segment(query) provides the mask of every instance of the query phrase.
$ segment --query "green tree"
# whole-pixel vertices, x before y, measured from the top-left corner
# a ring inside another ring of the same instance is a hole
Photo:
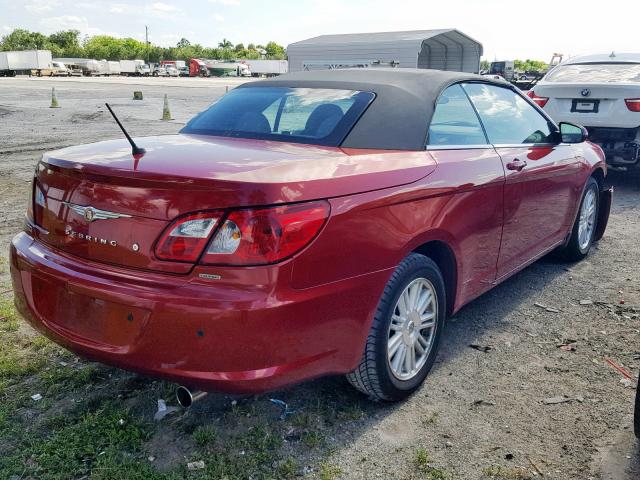
[[[84,47],[85,52],[89,58],[93,58],[99,60],[103,59],[110,60],[117,60],[121,58],[125,58],[125,52],[121,40],[105,35],[99,35],[90,38],[85,42]]]
[[[185,48],[191,46],[191,44],[188,39],[187,39],[183,37],[177,44],[176,47],[179,48]]]
[[[147,46],[144,42],[131,38],[117,38],[106,35],[99,35],[80,39],[80,33],[76,30],[59,31],[48,36],[23,29],[16,29],[0,39],[0,50],[50,49],[54,57],[81,57],[97,59],[117,60],[126,59],[149,59],[152,63],[167,59],[188,60],[192,58],[198,58],[219,59],[229,61],[237,59],[259,59],[264,51],[268,58],[279,59],[286,58],[286,50],[275,42],[269,42],[265,47],[251,43],[245,48],[243,42],[235,45],[226,38],[221,41],[217,47],[205,47],[199,44],[191,44],[186,38],[182,38],[175,46],[167,48],[154,45]]]
[[[525,60],[514,60],[514,67],[516,71],[544,71],[548,69],[548,66],[546,62],[537,60],[532,60],[529,59]]]
[[[81,33],[77,30],[69,30],[65,31],[60,31],[53,34],[49,35],[49,41],[57,45],[66,50],[76,49],[80,47],[79,37]]]
[[[1,50],[16,50],[39,49],[43,49],[49,46],[49,39],[44,35],[38,32],[33,32],[23,29],[15,29],[10,33],[2,37],[1,46]]]
[[[265,49],[267,53],[267,57],[271,59],[286,59],[286,53],[285,48],[278,44],[272,41],[271,41],[266,44]]]

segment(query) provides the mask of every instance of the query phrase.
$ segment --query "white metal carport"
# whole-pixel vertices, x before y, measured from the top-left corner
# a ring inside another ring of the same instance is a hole
[[[290,44],[287,49],[290,71],[362,67],[391,66],[402,68],[417,68],[434,69],[475,73],[479,71],[480,58],[483,51],[482,44],[455,29],[413,31],[328,35],[320,36]]]

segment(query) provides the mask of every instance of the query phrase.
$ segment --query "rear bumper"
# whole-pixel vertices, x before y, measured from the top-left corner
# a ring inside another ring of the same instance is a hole
[[[185,276],[135,271],[95,264],[55,251],[23,232],[13,238],[11,249],[11,272],[17,309],[30,324],[57,343],[87,358],[129,370],[182,383],[201,389],[245,393],[269,390],[323,375],[345,373],[357,366],[379,296],[391,272],[383,271],[304,290],[290,288],[291,264],[228,270],[220,281],[200,280],[197,269]]]
[[[638,166],[640,161],[640,127],[632,128],[587,127],[590,140],[597,144],[603,149],[608,164],[620,167]]]

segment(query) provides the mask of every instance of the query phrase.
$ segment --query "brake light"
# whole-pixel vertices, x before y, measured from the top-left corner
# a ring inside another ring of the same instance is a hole
[[[205,247],[214,228],[222,215],[220,212],[205,212],[190,215],[180,218],[173,222],[165,231],[159,240],[156,246],[156,256],[161,259],[166,260],[189,262],[195,262],[200,256]]]
[[[32,222],[35,222],[34,207],[34,192],[36,181],[35,183],[35,178],[34,178],[31,183],[29,192],[27,210],[27,219]]]
[[[542,108],[545,106],[549,99],[548,97],[541,97],[537,96],[534,90],[530,90],[527,92],[527,96],[532,99],[532,101]]]
[[[278,262],[293,255],[310,243],[320,230],[328,217],[330,209],[328,202],[324,201],[280,206],[268,208],[239,210],[231,212],[218,230],[210,243],[201,262],[207,264],[246,265],[258,265]]]
[[[627,106],[628,109],[633,112],[640,112],[640,98],[637,98],[633,99],[626,99],[625,102]]]

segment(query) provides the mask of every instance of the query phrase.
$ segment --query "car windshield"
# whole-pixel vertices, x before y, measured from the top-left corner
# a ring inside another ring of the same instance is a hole
[[[545,81],[552,82],[578,83],[593,82],[619,83],[640,82],[640,64],[618,63],[590,63],[588,64],[579,64],[561,65],[555,68],[546,76]]]
[[[331,146],[339,146],[374,97],[374,93],[337,89],[270,87],[252,86],[233,90],[221,98],[206,110],[195,117],[182,129],[181,133],[202,134],[243,138],[261,139]]]

